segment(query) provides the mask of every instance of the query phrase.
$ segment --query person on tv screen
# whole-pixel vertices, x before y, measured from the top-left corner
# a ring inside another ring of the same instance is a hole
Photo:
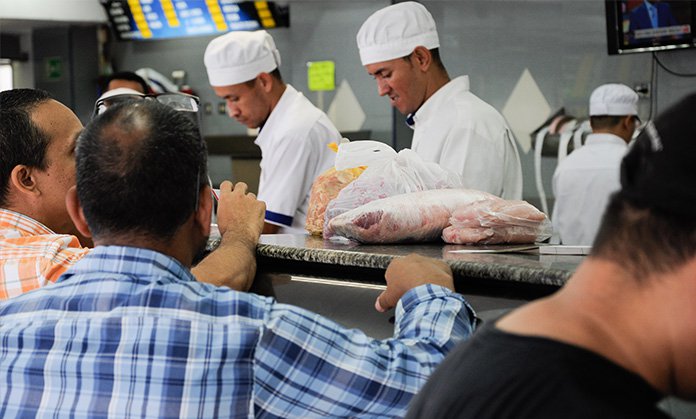
[[[635,31],[640,30],[670,27],[679,25],[672,12],[670,5],[659,0],[650,1],[644,0],[641,4],[630,11],[629,19],[630,23],[629,28],[629,32],[630,36],[633,41],[640,41],[641,37],[636,35]],[[652,36],[647,38],[650,39],[655,38]]]

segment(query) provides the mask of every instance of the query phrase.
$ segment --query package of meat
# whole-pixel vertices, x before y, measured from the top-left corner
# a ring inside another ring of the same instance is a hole
[[[324,227],[326,208],[330,201],[337,197],[341,190],[360,176],[368,166],[376,164],[393,159],[397,154],[395,150],[385,143],[368,140],[351,142],[344,138],[339,145],[331,142],[330,146],[336,153],[335,166],[322,174],[314,182],[311,189],[305,228],[312,235],[321,235]]]
[[[365,243],[388,243],[433,241],[440,237],[444,228],[448,226],[452,212],[457,208],[482,200],[502,200],[487,192],[465,189],[436,189],[426,191],[407,193],[376,200],[346,212],[331,219],[328,224],[328,234],[339,236]]]
[[[461,176],[445,169],[435,163],[425,161],[410,149],[404,149],[390,159],[377,162],[369,166],[360,177],[342,190],[335,199],[330,202],[326,210],[325,220],[324,237],[331,237],[330,220],[346,212],[376,200],[408,193],[437,189],[454,189],[463,187]]]
[[[454,211],[449,221],[451,225],[444,229],[442,233],[442,238],[445,242],[455,244],[519,244],[532,243],[545,240],[551,236],[552,230],[551,225],[546,215],[525,201],[510,201],[501,199],[481,201],[459,207]]]
[[[357,167],[343,170],[338,170],[331,168],[318,177],[314,182],[311,189],[305,228],[311,235],[321,235],[324,227],[325,213],[328,203],[336,197],[343,188],[360,176],[366,167]]]

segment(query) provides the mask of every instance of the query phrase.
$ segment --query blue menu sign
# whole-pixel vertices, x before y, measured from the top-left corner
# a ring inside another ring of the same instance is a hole
[[[106,10],[113,29],[120,40],[143,40],[162,39],[224,33],[230,31],[267,29],[289,26],[289,6],[279,6],[271,1],[199,0],[100,0]]]

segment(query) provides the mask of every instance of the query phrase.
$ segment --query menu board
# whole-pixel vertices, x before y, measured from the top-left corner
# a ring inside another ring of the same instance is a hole
[[[199,0],[100,0],[105,8],[113,29],[120,40],[147,40],[218,34],[232,31],[266,29],[289,26],[289,6],[279,6],[271,1]]]

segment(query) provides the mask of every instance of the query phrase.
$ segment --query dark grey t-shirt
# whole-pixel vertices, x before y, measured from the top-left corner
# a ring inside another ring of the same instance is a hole
[[[484,328],[449,354],[411,404],[407,418],[469,418],[474,419],[613,418],[669,418],[655,404],[663,397],[640,377],[597,354],[581,348],[545,338],[523,336],[506,333],[490,325]]]

